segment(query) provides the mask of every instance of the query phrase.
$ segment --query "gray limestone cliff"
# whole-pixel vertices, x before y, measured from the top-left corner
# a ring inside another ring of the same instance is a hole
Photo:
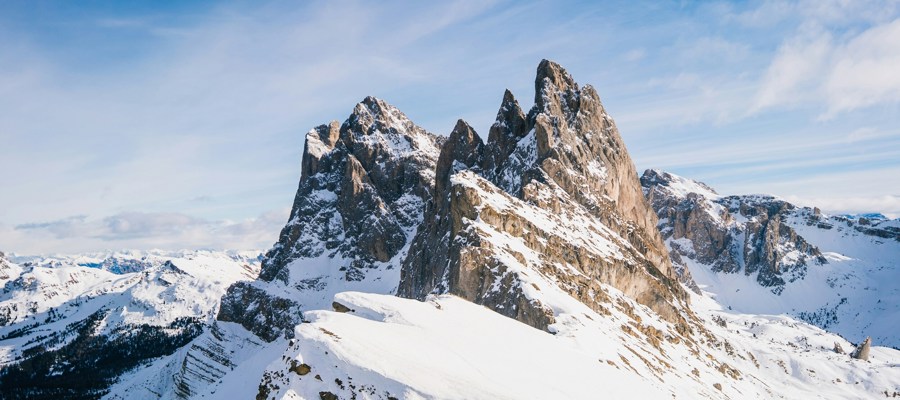
[[[827,262],[820,250],[801,237],[786,221],[798,207],[771,196],[754,195],[740,196],[720,196],[712,189],[704,184],[661,171],[647,169],[641,178],[645,194],[659,218],[659,228],[671,248],[670,255],[686,282],[690,271],[683,267],[685,257],[706,265],[716,272],[754,274],[760,285],[772,288],[775,293],[780,293],[784,284],[805,277],[807,265],[819,265]]]
[[[620,290],[685,329],[685,295],[656,226],[656,217],[644,197],[636,171],[618,131],[592,86],[579,86],[559,64],[544,60],[538,66],[535,84],[535,104],[526,115],[510,92],[506,91],[486,143],[465,121],[459,120],[447,139],[435,136],[418,127],[396,108],[370,96],[358,104],[346,122],[322,125],[308,132],[301,167],[301,178],[290,217],[274,247],[266,254],[258,280],[232,285],[223,298],[218,320],[237,322],[266,341],[291,334],[290,326],[301,322],[304,310],[328,308],[337,291],[360,290],[424,299],[429,295],[451,293],[541,329],[550,329],[557,307],[546,292],[561,293],[602,312],[609,306],[610,290]]]
[[[861,360],[866,361],[868,360],[871,347],[871,338],[867,336],[864,341],[858,345],[856,349],[851,355],[852,358]]]
[[[266,253],[258,281],[233,284],[223,298],[218,320],[237,322],[266,340],[292,333],[292,327],[301,321],[301,310],[321,307],[329,301],[329,294],[337,290],[348,290],[371,283],[389,289],[397,284],[389,282],[399,271],[399,264],[413,235],[423,221],[424,205],[431,200],[436,162],[444,138],[431,134],[414,124],[399,110],[379,99],[368,97],[357,105],[344,123],[333,122],[315,128],[307,134],[301,165],[301,178],[289,219],[273,248]]]
[[[12,272],[11,274],[12,267],[6,258],[5,254],[2,252],[0,252],[0,280],[9,280],[12,276]]]
[[[535,105],[526,116],[510,92],[506,92],[485,146],[473,135],[451,135],[450,143],[471,153],[444,150],[442,157],[460,170],[444,183],[440,168],[436,184],[449,190],[437,190],[426,221],[436,221],[436,230],[421,229],[403,266],[399,295],[422,299],[433,293],[453,293],[544,330],[553,320],[553,311],[536,296],[523,289],[523,274],[515,271],[524,266],[535,270],[576,299],[596,309],[607,301],[599,285],[607,284],[638,300],[671,321],[682,321],[678,310],[687,298],[677,281],[653,214],[643,196],[637,174],[614,123],[605,110],[592,86],[580,87],[560,65],[544,59],[538,67],[535,85]],[[523,242],[525,247],[515,250],[499,238]]]

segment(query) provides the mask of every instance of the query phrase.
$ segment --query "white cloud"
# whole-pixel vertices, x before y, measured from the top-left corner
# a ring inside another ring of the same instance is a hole
[[[727,21],[735,21],[742,25],[755,28],[770,29],[782,23],[796,21],[814,21],[832,26],[847,26],[859,22],[883,22],[896,14],[900,5],[896,0],[798,0],[794,1],[778,0],[767,0],[760,2],[754,2],[756,7],[738,12],[732,12],[725,15]]]
[[[875,25],[859,33],[852,33],[842,37],[836,37],[817,23],[808,23],[794,36],[783,43],[768,68],[757,92],[751,112],[783,106],[814,106],[824,108],[822,118],[827,119],[838,113],[884,104],[894,104],[900,101],[900,63],[900,18],[889,22]]]
[[[636,48],[638,49],[633,49],[625,53],[624,58],[626,61],[633,62],[640,61],[646,57],[646,50],[642,48]]]
[[[900,18],[890,23],[877,26],[865,31],[834,51],[834,61],[824,84],[824,88],[830,112],[847,111],[883,103],[894,103],[900,101],[900,37]]]
[[[15,226],[0,225],[0,241],[4,247],[2,251],[30,254],[111,250],[116,249],[151,249],[155,248],[178,249],[208,248],[213,249],[268,249],[276,240],[281,228],[287,219],[289,209],[269,211],[257,217],[238,221],[203,219],[179,213],[160,213],[126,212],[102,218],[90,218],[86,216],[75,216],[53,221],[20,224]]]
[[[788,105],[794,105],[812,100],[817,100],[815,95],[822,85],[822,78],[833,50],[830,36],[826,31],[810,28],[807,32],[789,40],[781,46],[768,69],[757,93],[751,111],[756,111],[777,106]]]

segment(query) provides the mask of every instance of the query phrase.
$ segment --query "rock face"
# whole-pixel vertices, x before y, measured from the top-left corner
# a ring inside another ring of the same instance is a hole
[[[217,319],[224,322],[234,322],[240,324],[259,337],[270,342],[276,339],[285,332],[291,331],[299,318],[301,310],[298,303],[290,299],[271,295],[265,291],[247,282],[239,282],[230,286],[222,300]]]
[[[871,344],[871,338],[867,337],[861,344],[857,346],[857,348],[851,355],[851,357],[860,360],[867,361],[869,357],[870,350]]]
[[[684,281],[689,283],[690,279],[682,258],[688,258],[709,266],[716,272],[754,274],[760,285],[771,287],[774,292],[780,293],[785,283],[805,277],[807,265],[820,265],[828,262],[818,248],[810,244],[785,222],[796,206],[773,197],[757,195],[723,197],[704,184],[661,171],[647,170],[640,179],[645,194],[659,218],[659,227],[671,250],[670,255]]]
[[[218,320],[237,322],[267,341],[292,334],[291,327],[301,322],[301,311],[329,307],[335,292],[350,290],[389,293],[422,300],[430,294],[452,293],[544,330],[549,328],[559,307],[546,292],[561,292],[597,310],[606,310],[608,284],[655,310],[673,323],[685,322],[680,310],[686,300],[656,226],[656,218],[645,201],[634,167],[614,124],[591,86],[580,87],[560,65],[544,60],[537,69],[534,107],[526,114],[508,90],[485,143],[467,122],[460,120],[445,140],[418,127],[397,109],[371,96],[359,103],[346,121],[319,126],[307,134],[300,183],[290,217],[276,245],[266,254],[258,281],[234,284],[224,296]]]
[[[359,103],[344,124],[335,122],[312,129],[307,135],[300,182],[291,215],[276,245],[266,254],[258,281],[233,285],[223,299],[218,320],[237,322],[266,341],[291,335],[304,310],[328,308],[336,291],[356,290],[423,299],[432,294],[452,293],[541,329],[549,329],[562,305],[546,292],[560,293],[598,310],[606,310],[610,285],[683,327],[686,294],[680,286],[630,158],[616,128],[591,86],[580,87],[560,65],[544,60],[537,69],[535,105],[526,115],[510,92],[506,91],[486,144],[467,122],[459,120],[447,139],[434,136],[415,125],[397,109],[371,96]]]
[[[471,168],[479,168],[482,161],[481,155],[484,147],[480,137],[466,122],[459,120],[451,133],[440,154],[436,168],[433,200],[427,203],[424,221],[412,243],[408,257],[404,260],[399,291],[401,295],[416,297],[415,294],[423,292],[417,289],[430,288],[428,292],[447,292],[449,288],[445,276],[448,272],[448,265],[452,263],[450,250],[453,227],[450,212],[450,177],[457,172]]]
[[[4,253],[0,252],[0,284],[4,281],[8,280],[14,276],[15,272],[13,271],[13,267],[8,261]]]
[[[863,234],[876,237],[900,242],[900,223],[897,219],[891,220],[883,215],[877,214],[849,215],[841,215],[832,217],[832,219],[842,222],[848,225],[855,230]],[[827,221],[823,221],[820,215],[814,215],[813,221],[824,227],[833,226]]]
[[[218,320],[237,322],[269,342],[279,336],[290,336],[293,327],[301,321],[300,310],[327,307],[335,291],[355,289],[387,293],[396,290],[400,264],[423,217],[425,204],[431,202],[437,159],[444,140],[417,126],[396,108],[374,97],[367,97],[357,105],[344,123],[333,122],[316,128],[307,133],[301,168],[301,179],[289,219],[274,247],[266,254],[258,281],[233,285],[223,299]]]
[[[266,281],[277,279],[288,283],[287,265],[296,258],[312,258],[335,252],[352,261],[351,267],[361,271],[392,258],[406,245],[405,232],[416,227],[421,221],[421,207],[430,197],[429,189],[433,184],[435,163],[442,140],[418,127],[397,109],[372,96],[357,105],[349,118],[340,126],[336,121],[318,127],[308,133],[302,161],[301,183],[296,195],[289,222],[282,231],[278,243],[266,254],[260,279]]]
[[[408,258],[403,263],[399,295],[421,299],[432,293],[453,293],[544,330],[553,320],[553,306],[539,300],[540,285],[528,274],[532,272],[589,306],[599,309],[606,300],[600,284],[609,284],[675,322],[681,318],[676,310],[687,299],[677,279],[656,226],[656,219],[643,196],[637,174],[617,130],[591,86],[580,87],[558,64],[545,60],[538,66],[534,107],[526,116],[507,90],[485,147],[467,127],[458,124],[442,153],[438,168],[434,200],[429,206],[426,221],[435,221],[434,229],[419,229]]]

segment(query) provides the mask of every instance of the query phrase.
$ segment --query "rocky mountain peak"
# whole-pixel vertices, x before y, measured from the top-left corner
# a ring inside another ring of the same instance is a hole
[[[511,92],[505,92],[486,146],[471,126],[460,119],[447,138],[435,136],[418,127],[396,108],[377,98],[366,97],[340,126],[333,122],[308,132],[301,180],[289,221],[283,229],[278,243],[266,254],[258,282],[234,285],[224,297],[219,319],[255,326],[262,320],[280,331],[263,338],[270,341],[298,320],[294,310],[330,304],[331,287],[352,290],[357,287],[421,299],[432,293],[452,293],[544,330],[548,329],[561,305],[536,290],[558,293],[601,311],[610,297],[602,285],[614,287],[680,325],[684,320],[680,310],[687,297],[677,282],[656,226],[656,221],[643,196],[634,166],[614,125],[591,86],[581,87],[557,64],[546,60],[538,66],[536,86],[540,100],[526,117]]]
[[[682,198],[691,193],[713,199],[718,198],[719,194],[712,188],[704,183],[675,175],[665,171],[653,169],[647,169],[640,178],[641,185],[645,188],[657,187],[669,191],[673,195]]]
[[[396,125],[399,120],[408,121],[408,118],[394,106],[374,96],[367,96],[355,106],[348,120],[352,122],[360,120],[369,125],[376,121],[384,125]]]
[[[567,100],[577,100],[577,95],[579,91],[579,87],[572,76],[560,65],[552,61],[544,59],[540,63],[538,67],[535,82],[535,104],[537,108],[542,111],[547,111],[553,105],[553,101],[561,98]]]
[[[444,145],[437,162],[436,171],[436,193],[443,193],[445,189],[445,185],[448,181],[450,175],[461,170],[480,166],[483,152],[483,143],[480,137],[470,125],[463,120],[459,119]]]
[[[780,293],[786,283],[805,277],[808,264],[820,265],[828,262],[819,249],[805,240],[788,222],[796,206],[771,196],[720,196],[708,185],[663,171],[647,170],[641,178],[644,192],[661,221],[659,228],[665,239],[670,239],[670,255],[683,282],[691,284],[685,264],[685,258],[710,266],[714,272],[756,274],[757,280],[762,286],[771,287],[773,292]]]
[[[489,131],[487,147],[484,154],[483,169],[488,177],[495,179],[503,164],[515,150],[518,143],[528,132],[530,128],[525,114],[512,93],[506,89],[496,119]]]
[[[355,106],[353,111],[340,128],[340,137],[343,142],[367,169],[374,167],[375,163],[394,157],[404,157],[417,154],[422,157],[429,158],[435,158],[439,155],[441,138],[426,131],[414,123],[403,113],[398,109],[382,100],[369,96]]]
[[[595,90],[589,84],[581,88],[568,73],[556,63],[545,61],[539,65],[535,97],[541,99],[528,115],[534,130],[535,165],[541,172],[529,176],[543,176],[538,181],[552,181],[579,203],[590,210],[607,225],[631,240],[640,241],[639,248],[644,249],[647,256],[664,276],[675,277],[656,227],[656,219],[643,196],[636,170],[613,120],[606,112]],[[633,234],[636,229],[642,233]]]
[[[309,131],[306,136],[303,156],[301,162],[301,179],[305,179],[311,175],[318,173],[318,164],[323,155],[332,151],[337,144],[340,136],[340,123],[335,120],[330,123],[321,125]]]
[[[436,221],[437,229],[420,229],[403,267],[399,295],[423,299],[427,294],[450,292],[537,327],[544,328],[553,321],[553,306],[543,303],[522,283],[532,280],[519,271],[534,269],[569,293],[591,307],[601,307],[603,296],[593,289],[589,295],[584,288],[603,283],[615,287],[674,321],[679,319],[678,304],[687,298],[676,279],[656,226],[656,219],[645,200],[633,165],[613,122],[590,86],[580,87],[560,65],[544,60],[537,69],[535,106],[526,117],[510,91],[506,92],[484,149],[480,170],[474,162],[478,141],[464,140],[467,127],[459,124],[448,143],[462,142],[452,147],[467,151],[442,151],[433,206],[425,221]],[[496,235],[521,239],[542,261],[528,257],[522,248],[507,247]],[[554,229],[531,218],[564,219],[583,222],[576,227],[562,222]],[[572,265],[583,278],[563,277],[552,265]],[[579,245],[561,238],[586,236],[589,243]],[[621,248],[621,258],[614,260],[603,249]],[[450,178],[448,183],[442,182],[446,173]],[[448,168],[453,159],[457,168]],[[592,235],[579,229],[593,230]],[[587,252],[576,258],[572,255]]]
[[[438,159],[436,169],[434,203],[435,201],[435,209],[440,210],[446,208],[447,192],[451,175],[462,170],[473,168],[480,170],[484,150],[484,146],[480,137],[468,123],[461,119],[459,119],[444,145]]]
[[[436,163],[445,139],[420,128],[395,107],[375,97],[365,97],[342,124],[335,122],[320,126],[307,133],[300,182],[289,219],[274,247],[265,254],[258,282],[238,283],[229,288],[219,313],[219,320],[238,322],[256,334],[261,320],[273,331],[259,337],[269,341],[282,334],[290,334],[290,328],[300,321],[297,309],[329,303],[326,294],[334,285],[350,289],[353,285],[386,286],[385,293],[396,285],[399,265],[424,215],[425,204],[431,201]]]

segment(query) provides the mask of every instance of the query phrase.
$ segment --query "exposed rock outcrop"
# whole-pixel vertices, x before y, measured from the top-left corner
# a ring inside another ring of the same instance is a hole
[[[13,276],[12,269],[11,265],[6,258],[5,254],[2,252],[0,252],[0,281],[4,281],[9,279]]]
[[[485,175],[495,181],[504,163],[508,162],[510,155],[514,153],[520,140],[528,134],[529,128],[526,116],[511,92],[506,90],[495,121],[490,128],[487,145],[482,165]]]
[[[316,257],[338,253],[346,259],[351,259],[354,268],[367,268],[378,262],[388,261],[406,245],[405,231],[415,228],[421,221],[421,208],[424,201],[429,200],[436,158],[443,140],[417,126],[398,110],[379,99],[368,97],[357,105],[349,118],[339,128],[337,122],[320,126],[309,132],[303,157],[301,179],[288,224],[283,229],[278,242],[266,255],[260,277],[263,281],[281,280],[286,283],[288,278],[286,266],[295,259]]]
[[[783,289],[784,284],[805,277],[807,265],[823,264],[827,262],[819,249],[810,244],[784,221],[796,207],[789,203],[770,196],[755,195],[743,196],[721,196],[704,184],[661,171],[647,169],[641,178],[645,195],[660,219],[659,227],[671,250],[670,255],[684,282],[690,284],[689,272],[683,265],[682,258],[686,257],[709,266],[716,272],[755,274],[758,282],[778,293]]]
[[[687,297],[679,284],[656,226],[656,218],[645,201],[633,164],[615,126],[591,86],[580,87],[560,65],[544,60],[537,69],[535,105],[526,116],[510,92],[505,93],[486,145],[468,124],[459,120],[447,140],[423,131],[396,109],[370,96],[360,103],[344,123],[323,125],[308,133],[300,183],[288,224],[283,229],[278,243],[266,255],[258,282],[233,286],[223,300],[219,319],[238,322],[267,340],[291,333],[289,326],[300,322],[299,310],[329,307],[335,290],[353,290],[356,284],[361,288],[421,299],[433,293],[452,293],[539,328],[547,330],[560,306],[536,291],[558,291],[600,311],[609,301],[603,284],[616,288],[683,327],[681,308]],[[258,318],[264,318],[271,332],[257,333]]]
[[[459,120],[444,146],[438,159],[433,200],[426,204],[425,221],[419,229],[410,249],[408,257],[404,260],[399,291],[401,295],[411,296],[415,293],[445,292],[449,290],[447,279],[449,267],[453,263],[450,259],[450,250],[451,240],[454,234],[450,212],[450,178],[454,173],[471,168],[477,168],[481,162],[481,156],[484,146],[481,139],[465,121]]]
[[[274,247],[265,255],[258,282],[232,286],[223,299],[219,320],[237,322],[267,341],[282,335],[290,336],[301,319],[300,310],[328,307],[335,290],[351,290],[356,287],[385,292],[395,290],[399,268],[414,235],[423,220],[425,204],[431,202],[437,159],[444,140],[417,126],[396,108],[374,97],[368,97],[358,104],[345,122],[322,125],[308,132],[301,164],[301,176],[290,217]],[[259,326],[260,318],[265,320],[264,328]]]
[[[897,219],[891,220],[880,214],[866,214],[863,216],[845,215],[841,215],[833,217],[837,220],[844,222],[855,230],[866,235],[892,240],[900,242],[900,223]],[[811,218],[811,220],[824,226],[831,225],[824,221],[820,218]]]
[[[287,333],[292,331],[294,326],[300,321],[301,311],[298,303],[292,300],[272,295],[248,282],[239,282],[230,286],[222,301],[217,317],[219,321],[239,323],[251,332],[263,339],[270,342]]]
[[[871,346],[871,338],[867,336],[864,341],[858,345],[856,349],[851,355],[852,358],[861,360],[866,361],[868,360]]]
[[[436,221],[438,230],[420,229],[402,272],[399,295],[422,299],[430,293],[453,293],[544,330],[553,320],[553,309],[532,291],[542,286],[527,276],[531,270],[578,300],[598,309],[606,300],[599,284],[610,284],[674,322],[682,319],[676,310],[687,297],[678,283],[656,225],[656,219],[643,197],[637,174],[612,119],[607,114],[592,86],[579,87],[572,77],[557,64],[544,59],[537,69],[535,106],[525,117],[511,93],[506,92],[482,156],[475,140],[462,140],[466,135],[453,134],[448,143],[460,142],[453,148],[470,150],[471,154],[445,151],[440,158],[454,161],[461,171],[451,176],[447,192],[437,190],[426,221]],[[442,172],[439,168],[436,186],[444,185]]]

